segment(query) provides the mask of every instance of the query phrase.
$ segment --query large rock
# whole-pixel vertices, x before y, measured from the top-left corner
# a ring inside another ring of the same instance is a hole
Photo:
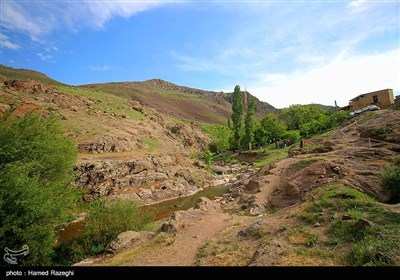
[[[132,248],[152,239],[155,235],[155,233],[145,231],[141,232],[127,231],[120,234],[112,241],[107,245],[106,251],[110,253],[114,253],[122,250],[123,249]]]
[[[249,211],[251,215],[256,216],[261,215],[265,213],[265,207],[261,205],[255,205],[249,209],[251,210]]]
[[[207,213],[215,213],[222,210],[218,202],[209,200],[208,198],[202,197],[198,199],[198,200],[194,208],[184,211],[182,210],[174,212],[174,213],[166,222],[162,224],[160,228],[161,232],[172,233],[176,233],[178,230],[183,229],[191,225],[195,222],[202,218]]]
[[[216,165],[211,165],[213,166],[210,166],[211,171],[215,173],[216,174],[221,175],[226,174],[230,172],[230,168]]]
[[[194,209],[198,209],[204,212],[210,213],[214,213],[222,210],[218,202],[214,201],[211,200],[205,197],[200,197],[196,203],[194,207]]]
[[[153,195],[152,191],[149,189],[141,189],[138,195],[139,195],[140,198],[145,200],[150,199]]]
[[[262,186],[262,182],[257,178],[253,178],[246,184],[244,188],[244,192],[250,194],[254,194],[260,192],[260,190]]]

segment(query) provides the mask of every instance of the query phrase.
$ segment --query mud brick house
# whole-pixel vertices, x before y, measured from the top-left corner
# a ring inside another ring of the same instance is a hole
[[[384,109],[394,104],[394,99],[393,90],[391,89],[385,89],[383,90],[367,93],[362,94],[350,100],[349,104],[349,108],[351,112],[352,111],[363,108],[367,106],[372,104],[376,105],[382,109]]]

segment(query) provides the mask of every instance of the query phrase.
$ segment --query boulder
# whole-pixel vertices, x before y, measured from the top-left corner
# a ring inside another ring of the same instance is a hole
[[[211,165],[213,166],[210,166],[211,171],[219,175],[221,175],[226,174],[230,172],[230,169],[228,167],[224,167],[216,165]]]
[[[141,189],[138,195],[139,195],[140,198],[145,199],[149,199],[151,198],[153,194],[151,190],[149,189]]]
[[[241,230],[237,233],[237,236],[242,238],[259,237],[259,233],[263,232],[264,221],[260,220],[252,224],[246,228]]]
[[[141,113],[144,113],[144,109],[140,102],[136,101],[131,101],[132,109]]]
[[[151,232],[144,231],[142,232],[126,231],[126,232],[121,233],[112,241],[107,245],[106,250],[106,251],[110,253],[114,253],[122,250],[123,249],[132,248],[152,239],[155,235],[155,233]]]
[[[244,186],[244,192],[250,194],[254,194],[260,192],[261,186],[262,188],[262,184],[260,180],[261,179],[253,178]]]
[[[239,204],[246,204],[251,206],[255,203],[256,199],[257,198],[253,195],[242,195],[239,200]]]
[[[265,207],[261,205],[255,205],[249,209],[251,210],[249,211],[251,215],[256,216],[261,215],[265,213]]]
[[[160,231],[163,232],[171,234],[176,233],[177,231],[176,223],[163,223],[161,226]]]
[[[211,200],[205,197],[200,197],[197,201],[194,207],[194,209],[198,209],[204,212],[210,213],[214,213],[222,210],[218,202],[214,201]]]

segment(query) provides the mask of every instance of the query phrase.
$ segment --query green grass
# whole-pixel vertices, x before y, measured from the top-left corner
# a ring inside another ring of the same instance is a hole
[[[155,140],[151,138],[147,137],[142,137],[141,139],[143,140],[148,147],[148,152],[153,153],[158,151],[163,148],[163,145]]]
[[[24,80],[33,79],[41,82],[44,83],[52,85],[58,85],[63,84],[39,72],[31,70],[23,69],[15,69],[11,67],[0,65],[0,74],[8,79],[15,80]]]
[[[105,111],[109,113],[113,113],[119,115],[125,115],[132,119],[137,120],[142,119],[143,115],[139,112],[136,111],[131,108],[129,100],[125,98],[120,97],[99,91],[95,90],[92,90],[80,87],[68,86],[57,86],[57,90],[64,92],[66,92],[84,97],[97,103],[92,106],[102,111]]]
[[[319,221],[328,225],[327,233],[329,239],[324,243],[328,246],[342,246],[350,248],[343,258],[343,262],[347,265],[393,265],[394,261],[392,257],[400,255],[400,240],[397,235],[400,231],[400,214],[388,210],[368,196],[358,191],[340,184],[330,185],[323,189],[318,189],[304,211],[298,216],[309,225]]]
[[[318,237],[319,236],[314,233],[310,232],[310,230],[305,227],[301,226],[302,227],[296,227],[292,229],[288,232],[288,239],[290,244],[297,245],[301,245],[309,247],[311,247],[318,243]]]
[[[193,117],[199,118],[208,123],[217,123],[226,125],[226,117],[222,115],[218,112],[230,112],[230,107],[218,104],[212,100],[212,98],[202,96],[197,94],[193,94],[167,89],[157,88],[143,84],[131,83],[110,83],[108,84],[104,84],[90,85],[91,88],[94,88],[109,94],[129,99],[135,97],[145,103],[155,105],[162,103],[166,109],[179,113],[180,118],[192,120]],[[191,110],[187,105],[193,105],[195,109]]]
[[[372,130],[372,133],[380,135],[389,134],[395,133],[393,132],[395,131],[391,128],[389,127],[378,127],[380,128],[376,128]]]
[[[269,150],[265,150],[262,152],[264,156],[260,159],[259,160],[254,162],[253,165],[254,167],[259,168],[257,167],[262,167],[273,162],[274,161],[287,157],[288,153],[289,147],[288,147],[281,149]]]
[[[374,112],[368,111],[370,112],[364,112],[358,121],[359,124],[363,124],[378,117],[378,115]]]
[[[197,256],[198,259],[203,258],[206,256],[207,256],[207,250],[209,245],[210,245],[209,241],[208,241],[200,247],[198,251]]]
[[[296,162],[288,166],[288,171],[292,172],[296,172],[312,164],[313,163],[318,161],[322,159],[319,158],[310,158],[306,159],[303,159]]]

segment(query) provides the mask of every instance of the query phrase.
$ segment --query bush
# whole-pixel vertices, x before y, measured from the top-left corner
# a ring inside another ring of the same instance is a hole
[[[58,226],[68,218],[69,210],[73,205],[76,192],[67,185],[74,179],[72,171],[76,158],[77,150],[75,144],[64,136],[59,124],[54,117],[45,119],[38,115],[30,114],[23,118],[16,118],[9,114],[5,114],[0,120],[0,248],[8,247],[13,250],[18,250],[25,244],[29,246],[29,254],[18,259],[18,263],[24,265],[51,265],[51,259]]]
[[[204,153],[204,160],[207,166],[211,165],[213,162],[213,154],[208,150],[207,149]]]
[[[88,212],[88,217],[86,221],[85,234],[58,246],[56,253],[55,263],[58,265],[70,265],[83,259],[89,256],[100,254],[105,252],[106,246],[121,233],[130,230],[135,231],[148,230],[152,230],[150,222],[152,219],[151,213],[143,213],[135,202],[129,201],[117,200],[107,204],[105,200],[101,199],[92,204]]]
[[[397,158],[394,163],[387,165],[383,170],[381,174],[382,183],[384,188],[388,193],[390,198],[389,199],[390,202],[396,203],[400,201],[400,158]]]
[[[137,204],[132,201],[117,200],[111,203],[106,204],[104,200],[100,200],[93,205],[89,211],[89,215],[87,219],[85,238],[91,242],[91,254],[94,254],[103,252],[107,244],[117,237],[117,235],[127,230],[138,231],[145,229],[146,225],[152,220],[150,216],[140,212]]]

